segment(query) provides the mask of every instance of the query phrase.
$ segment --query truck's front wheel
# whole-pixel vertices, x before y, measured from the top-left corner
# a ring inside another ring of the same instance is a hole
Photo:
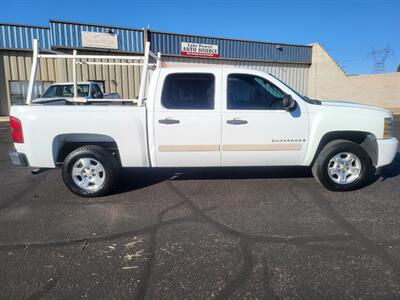
[[[80,196],[87,197],[97,197],[105,195],[112,189],[115,183],[119,167],[117,161],[111,153],[102,147],[94,145],[87,145],[79,148],[70,153],[65,159],[62,170],[62,175],[65,185],[74,193]]]
[[[361,146],[353,142],[345,140],[339,140],[328,143],[319,154],[312,168],[313,175],[317,180],[319,182],[327,188],[334,191],[343,191],[352,190],[363,186],[371,177],[373,173],[373,168],[370,157]]]

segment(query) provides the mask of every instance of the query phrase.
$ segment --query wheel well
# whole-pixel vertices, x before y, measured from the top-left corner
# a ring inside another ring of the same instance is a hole
[[[367,153],[371,159],[372,163],[374,166],[377,164],[378,154],[378,147],[376,139],[374,135],[368,132],[356,131],[335,131],[333,132],[329,132],[324,135],[321,139],[311,165],[313,165],[321,150],[330,142],[336,140],[346,140],[351,141],[360,145]]]
[[[80,147],[86,145],[95,145],[100,146],[111,152],[111,154],[116,157],[118,162],[120,163],[120,158],[117,144],[114,139],[106,135],[94,134],[64,134],[55,137],[53,141],[53,159],[56,165],[61,165],[64,161],[68,154]]]

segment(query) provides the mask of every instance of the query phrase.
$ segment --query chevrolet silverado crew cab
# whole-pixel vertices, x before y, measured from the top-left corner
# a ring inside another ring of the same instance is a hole
[[[254,70],[239,68],[160,68],[159,62],[151,64],[148,58],[160,58],[151,52],[146,44],[139,97],[131,101],[121,99],[116,104],[110,99],[110,105],[98,105],[94,102],[77,101],[74,105],[50,105],[32,104],[28,96],[27,105],[12,106],[10,120],[15,149],[9,156],[15,164],[44,168],[61,166],[64,183],[73,193],[88,197],[106,195],[117,182],[119,168],[126,167],[158,168],[163,167],[285,166],[309,166],[318,182],[330,190],[345,191],[361,187],[377,169],[392,162],[397,152],[399,142],[392,135],[392,115],[390,111],[380,108],[345,102],[330,102],[311,100],[301,95],[270,74]],[[147,99],[144,95],[147,73],[151,69],[152,73],[147,89]],[[81,55],[59,56],[79,60]],[[33,54],[47,59],[49,55]],[[34,66],[31,79],[35,76]]]

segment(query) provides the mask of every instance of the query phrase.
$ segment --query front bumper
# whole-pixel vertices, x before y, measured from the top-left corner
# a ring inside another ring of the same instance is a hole
[[[394,137],[387,139],[381,139],[377,140],[378,148],[378,159],[377,164],[375,167],[377,168],[390,164],[394,159],[398,151],[398,140]]]
[[[9,151],[8,155],[10,159],[14,165],[23,166],[28,166],[28,162],[26,157],[25,154],[14,151]]]

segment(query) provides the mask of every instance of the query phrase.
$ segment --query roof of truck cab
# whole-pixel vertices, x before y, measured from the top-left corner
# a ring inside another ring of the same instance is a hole
[[[167,70],[167,72],[189,73],[202,73],[213,72],[217,70],[222,70],[226,71],[230,73],[244,73],[248,72],[251,74],[265,74],[272,75],[272,74],[268,72],[263,70],[259,70],[248,68],[226,67],[220,66],[216,65],[218,66],[200,67],[167,67],[159,69],[162,70]]]
[[[52,85],[73,85],[73,83],[71,82],[60,82],[51,84]],[[90,84],[94,82],[87,81],[85,82],[77,82],[78,85]]]

